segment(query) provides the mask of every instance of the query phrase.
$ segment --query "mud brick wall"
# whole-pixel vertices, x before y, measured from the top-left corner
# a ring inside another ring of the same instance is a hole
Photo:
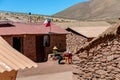
[[[72,33],[71,33],[66,36],[67,40],[66,39],[67,46],[67,50],[69,50],[75,53],[75,52],[81,48],[86,42],[87,44],[87,38],[83,37],[83,36]]]
[[[98,45],[87,51],[85,51],[74,56],[73,59],[73,65],[74,63],[73,70],[73,80],[120,80],[120,36],[116,36],[116,38],[112,40],[107,40],[104,42]]]
[[[36,61],[36,36],[34,35],[26,35],[23,39],[23,54],[29,58],[34,61]]]
[[[5,40],[6,41],[12,46],[13,45],[13,41],[12,36],[2,36]]]
[[[13,46],[13,37],[23,37],[23,49],[22,53],[29,58],[34,61],[36,61],[36,35],[26,35],[16,36],[18,35],[14,36],[8,35],[10,36],[3,36],[4,39],[12,46]],[[59,49],[57,50],[61,52],[66,51],[66,35],[64,34],[52,34],[50,40],[51,38],[50,43],[50,47],[46,47],[46,49],[45,47],[47,55],[48,53],[52,53],[54,45],[55,46]]]
[[[12,36],[14,35],[10,35],[6,36],[2,36],[12,47],[13,45],[13,37],[23,37],[23,49],[22,53],[29,58],[34,61],[36,61],[36,48],[35,35],[19,35],[21,36],[16,35]]]
[[[59,49],[57,50],[61,52],[66,51],[66,35],[64,34],[53,34],[52,36],[51,34],[50,43],[50,47],[46,47],[46,52],[48,53],[52,53],[53,47],[55,46]]]

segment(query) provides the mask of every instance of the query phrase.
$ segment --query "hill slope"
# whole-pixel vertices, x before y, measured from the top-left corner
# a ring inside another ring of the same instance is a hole
[[[46,18],[50,18],[53,22],[66,22],[73,21],[69,19],[59,18],[48,16],[43,15],[33,14],[30,15],[26,13],[10,12],[4,11],[0,11],[0,20],[8,20],[16,22],[39,22],[44,21]]]
[[[68,18],[74,19],[85,20],[109,20],[119,18],[120,14],[120,7],[119,9],[120,5],[120,0],[91,0],[88,2],[79,3],[61,12],[55,14],[54,16]]]

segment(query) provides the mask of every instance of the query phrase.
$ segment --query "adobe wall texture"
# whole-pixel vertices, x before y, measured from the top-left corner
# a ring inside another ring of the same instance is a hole
[[[13,43],[11,42],[13,42],[12,37],[13,36],[2,36],[12,47]]]
[[[17,71],[12,71],[8,72],[0,73],[0,80],[16,80]]]
[[[13,37],[23,37],[23,52],[22,53],[29,58],[34,61],[36,61],[36,35],[24,35],[26,36],[22,35],[20,36],[16,36],[10,35],[12,36],[3,36],[4,39],[12,46],[13,46]],[[53,47],[55,46],[59,49],[57,50],[61,52],[66,50],[66,35],[64,34],[59,35],[61,34],[53,34],[55,35],[51,35],[51,41],[50,39],[51,43],[50,41],[50,47],[46,47],[46,53],[49,54],[47,53],[52,53]],[[47,58],[47,55],[46,56]]]
[[[12,46],[13,46],[13,37],[23,37],[23,48],[22,53],[27,57],[34,61],[36,61],[36,50],[35,37],[34,35],[27,35],[23,36],[25,35],[21,36],[23,35],[19,36],[15,35],[16,36],[10,35],[12,36],[3,36],[4,39]]]
[[[55,35],[51,35],[51,40],[50,44],[51,46],[46,48],[48,53],[51,53],[53,49],[53,48],[55,45],[58,49],[58,51],[62,52],[66,50],[66,35],[64,34],[59,35],[61,34],[53,34]]]
[[[67,46],[67,50],[69,50],[75,53],[75,52],[81,48],[86,42],[87,44],[87,38],[83,37],[83,36],[72,33],[68,34],[67,34],[66,38],[68,39],[66,40]]]
[[[73,79],[76,80],[120,80],[120,36],[116,36],[116,38],[112,40],[106,40],[106,41],[102,43],[97,46],[96,46],[88,51],[85,51],[74,56],[73,59],[73,65],[74,63],[73,70]],[[89,56],[86,55],[90,54],[89,55]]]
[[[34,61],[36,61],[36,42],[35,35],[26,35],[23,39],[23,54]]]

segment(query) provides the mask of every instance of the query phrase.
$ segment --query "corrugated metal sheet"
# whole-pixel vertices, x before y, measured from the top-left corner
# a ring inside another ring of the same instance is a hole
[[[0,36],[0,73],[1,73],[5,71],[17,70],[22,69],[34,67],[37,67],[37,64],[32,61],[26,57],[21,53],[17,51],[13,48]]]
[[[11,27],[7,26],[9,27],[2,27],[1,25],[0,30],[0,35],[14,35],[19,34],[17,35],[22,34],[48,34],[50,30],[50,27],[45,27],[44,25],[38,24],[32,24],[18,23],[13,23],[14,26],[9,26]],[[69,33],[65,30],[56,25],[52,24],[51,28],[51,32],[57,34],[66,34]]]
[[[102,26],[98,27],[70,27],[70,29],[80,34],[89,38],[90,37],[96,37],[103,32],[108,28],[111,26],[107,26],[103,27],[104,26],[100,27]]]

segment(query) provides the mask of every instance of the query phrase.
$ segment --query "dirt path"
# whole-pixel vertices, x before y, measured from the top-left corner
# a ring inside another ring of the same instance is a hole
[[[72,80],[72,72],[70,71],[68,71],[66,72],[54,73],[50,74],[38,75],[34,76],[26,77],[17,78],[17,80]]]
[[[58,61],[47,61],[49,62],[39,63],[38,62],[38,67],[36,68],[34,68],[22,70],[19,71],[17,76],[17,80],[60,80],[56,78],[61,78],[61,80],[71,80],[72,78],[72,65],[68,64],[59,65],[57,62]]]

